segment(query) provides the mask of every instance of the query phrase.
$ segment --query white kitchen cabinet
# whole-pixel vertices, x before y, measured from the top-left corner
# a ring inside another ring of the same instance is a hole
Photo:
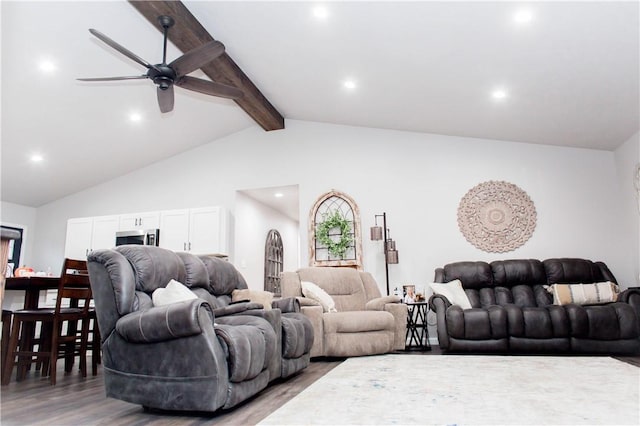
[[[183,252],[184,251],[188,251],[187,242],[188,244],[189,222],[189,209],[182,209],[180,210],[176,210],[162,211],[160,214],[160,225],[159,246],[170,250]]]
[[[115,235],[119,228],[119,216],[103,216],[83,218],[74,218],[68,220],[65,246],[65,257],[75,259],[85,260],[88,253],[93,250],[105,248],[112,248],[115,244]]]
[[[218,207],[207,207],[203,208],[190,209],[189,214],[189,251],[196,254],[227,254],[226,233],[226,220],[224,210]]]
[[[220,207],[205,207],[199,208],[163,211],[160,216],[160,246],[175,251],[184,251],[196,254],[228,254],[227,239],[227,228],[226,211]]]
[[[155,229],[160,227],[160,212],[156,211],[151,212],[148,212],[129,214],[120,215],[119,231]]]

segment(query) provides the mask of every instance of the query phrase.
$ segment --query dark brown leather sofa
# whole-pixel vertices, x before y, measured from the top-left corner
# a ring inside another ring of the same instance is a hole
[[[436,313],[438,338],[441,349],[451,352],[548,353],[622,354],[640,353],[640,289],[629,289],[620,293],[616,302],[596,305],[553,305],[553,296],[543,287],[556,283],[570,284],[574,283],[617,282],[610,270],[604,263],[581,259],[560,258],[544,260],[524,259],[505,260],[490,262],[458,262],[436,269],[435,282],[443,283],[459,279],[473,308],[463,310],[460,306],[452,305],[445,296],[435,294],[429,299],[430,309]]]

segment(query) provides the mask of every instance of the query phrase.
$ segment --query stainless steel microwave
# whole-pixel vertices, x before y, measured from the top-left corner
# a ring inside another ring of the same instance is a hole
[[[130,244],[141,245],[159,246],[159,229],[149,229],[147,230],[140,230],[122,231],[116,232],[116,246],[126,245]]]

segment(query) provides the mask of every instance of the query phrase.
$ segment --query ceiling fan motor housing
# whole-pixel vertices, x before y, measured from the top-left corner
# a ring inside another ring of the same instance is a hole
[[[155,68],[150,68],[147,73],[147,75],[160,89],[165,90],[172,86],[176,78],[176,74],[174,70],[165,64],[157,64]]]

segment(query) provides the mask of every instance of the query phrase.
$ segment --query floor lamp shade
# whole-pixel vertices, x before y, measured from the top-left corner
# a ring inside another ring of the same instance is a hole
[[[397,264],[399,263],[398,252],[397,250],[388,250],[386,253],[386,260],[388,264]]]
[[[383,238],[383,228],[379,226],[374,226],[370,228],[371,234],[371,240],[375,241],[384,239]]]

